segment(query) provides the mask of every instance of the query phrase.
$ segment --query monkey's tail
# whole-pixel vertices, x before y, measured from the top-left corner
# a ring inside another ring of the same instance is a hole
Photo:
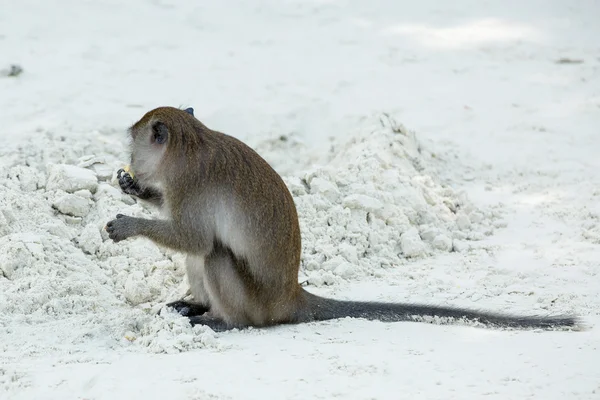
[[[482,325],[486,327],[521,329],[558,329],[571,328],[575,330],[583,329],[581,322],[577,317],[561,315],[555,316],[517,316],[475,311],[457,308],[396,303],[345,301],[331,299],[318,296],[304,291],[306,301],[313,321],[321,321],[349,317],[386,322],[412,321],[417,322],[426,322],[438,324],[455,324]]]

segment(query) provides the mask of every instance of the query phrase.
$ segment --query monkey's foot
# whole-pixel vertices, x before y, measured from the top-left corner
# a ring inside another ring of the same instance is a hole
[[[117,177],[119,185],[124,193],[132,195],[137,196],[141,193],[141,189],[130,173],[127,172],[123,169],[119,169],[117,172]]]
[[[200,316],[194,316],[189,318],[189,321],[192,326],[198,325],[202,325],[210,327],[213,331],[218,332],[222,332],[230,330],[235,327],[230,326],[226,323],[220,319],[207,315],[202,315]]]
[[[178,300],[165,305],[174,309],[183,316],[192,317],[196,316],[200,316],[204,314],[209,311],[209,307],[201,304],[193,303],[183,300]]]

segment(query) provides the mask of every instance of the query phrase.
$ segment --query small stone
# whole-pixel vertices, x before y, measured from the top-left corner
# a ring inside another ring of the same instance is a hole
[[[449,251],[452,250],[453,244],[453,243],[452,239],[445,235],[441,234],[437,236],[436,236],[432,243],[433,247],[439,250],[445,251]]]
[[[61,220],[56,222],[46,223],[41,226],[45,230],[52,235],[59,237],[65,238],[71,241],[72,235],[67,227]]]
[[[408,218],[404,213],[403,213],[398,214],[398,215],[390,217],[386,219],[386,225],[397,228],[400,232],[404,232],[410,229],[411,224]]]
[[[133,271],[128,277],[125,284],[125,294],[124,292],[125,297],[131,304],[135,306],[148,301],[151,299],[152,295],[149,288],[146,283],[144,274],[140,271]]]
[[[82,189],[86,189],[93,193],[96,191],[98,184],[96,174],[90,170],[71,165],[63,164],[54,164],[49,166],[49,175],[46,186],[47,190],[64,190],[65,192],[72,193]]]
[[[336,256],[326,261],[321,264],[321,269],[325,270],[326,271],[332,271],[336,269],[340,264],[344,262],[343,258],[339,256]]]
[[[82,217],[86,216],[89,212],[91,208],[90,200],[76,195],[70,194],[65,194],[57,199],[52,205],[56,209],[63,214],[75,217]]]
[[[315,177],[310,181],[311,193],[320,193],[330,201],[333,202],[337,201],[340,195],[340,192],[336,185],[332,182],[319,177]]]
[[[457,252],[464,252],[468,250],[469,248],[469,244],[463,240],[455,239],[453,241],[453,250]]]
[[[23,166],[17,166],[11,169],[10,173],[15,175],[18,179],[20,183],[21,189],[28,192],[37,190],[40,187],[44,186],[45,179],[39,171],[31,167]]]
[[[337,266],[334,271],[335,274],[343,278],[348,279],[355,275],[355,269],[353,265],[347,262],[343,262]]]
[[[421,239],[425,241],[425,242],[432,243],[435,238],[439,235],[439,229],[435,227],[426,227],[421,231],[420,235]]]
[[[90,165],[90,169],[96,173],[98,179],[102,181],[110,181],[112,178],[113,172],[113,168],[107,165],[103,164],[95,164],[91,166]]]
[[[63,218],[64,222],[70,225],[80,225],[82,221],[82,217],[78,217],[67,215],[63,215]]]
[[[314,286],[323,286],[332,285],[340,281],[340,278],[335,275],[330,271],[326,271],[320,270],[322,271],[314,271],[310,273],[307,279],[308,284]]]
[[[21,241],[16,241],[12,242],[8,241],[4,246],[0,247],[0,275],[2,275],[8,279],[13,279],[15,273],[22,269],[26,266],[35,264],[33,257],[26,247],[26,245]]]
[[[348,243],[341,243],[338,247],[338,251],[341,256],[347,261],[351,263],[357,264],[359,261],[356,246],[354,246]]]
[[[90,199],[92,198],[92,194],[89,190],[83,189],[85,190],[79,190],[73,193],[76,195],[83,198]]]
[[[8,69],[4,69],[0,70],[0,75],[3,75],[9,77],[17,77],[23,73],[23,69],[20,65],[16,64],[12,64]]]
[[[463,240],[467,238],[467,237],[466,233],[459,231],[454,231],[452,232],[452,236],[454,239]]]
[[[456,224],[460,230],[468,230],[471,226],[471,222],[469,218],[466,214],[461,212],[457,214]]]
[[[102,198],[107,197],[114,199],[120,199],[123,194],[121,190],[107,183],[100,183],[95,194],[97,200]]]
[[[310,271],[316,271],[320,269],[321,268],[321,264],[317,262],[317,261],[313,259],[314,260],[309,260],[304,262],[303,267],[305,270]]]
[[[85,253],[90,254],[95,254],[98,250],[102,244],[102,238],[99,229],[96,224],[87,224],[83,230],[78,239],[78,245]]]
[[[105,164],[106,161],[104,157],[99,157],[92,154],[88,155],[85,155],[81,157],[77,160],[80,162],[76,165],[79,167],[83,168],[87,168],[93,165],[98,164]]]
[[[421,256],[425,254],[425,246],[420,237],[417,230],[415,228],[411,228],[406,232],[401,235],[400,240],[400,244],[403,254],[407,257],[416,257]]]
[[[360,194],[354,194],[348,196],[344,198],[342,203],[344,207],[352,209],[362,209],[371,212],[376,211],[382,208],[383,206],[382,202],[372,197],[366,195]]]
[[[468,236],[468,239],[472,241],[479,241],[484,239],[485,237],[484,233],[476,231],[472,231]]]
[[[301,179],[297,177],[285,177],[284,180],[286,184],[286,185],[290,191],[294,196],[302,196],[307,194],[306,187],[303,183],[302,179]]]

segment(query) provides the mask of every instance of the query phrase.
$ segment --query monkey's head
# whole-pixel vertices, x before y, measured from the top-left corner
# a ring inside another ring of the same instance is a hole
[[[184,160],[186,153],[198,147],[202,140],[200,133],[205,127],[194,117],[192,108],[182,110],[172,107],[160,107],[148,112],[129,129],[131,140],[131,166],[137,179],[142,185],[150,183],[161,183],[164,177],[164,166],[178,164],[177,160]]]

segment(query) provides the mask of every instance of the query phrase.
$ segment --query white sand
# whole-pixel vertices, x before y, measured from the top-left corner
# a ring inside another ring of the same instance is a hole
[[[600,157],[600,51],[597,44],[599,6],[592,2],[462,2],[453,5],[306,1],[252,3],[236,1],[234,6],[197,6],[192,2],[39,3],[27,1],[6,4],[0,17],[0,69],[18,62],[25,70],[19,77],[0,76],[0,108],[5,134],[0,153],[0,399],[229,398],[496,398],[593,399],[600,396],[599,335],[595,326],[600,320]],[[585,332],[508,332],[412,323],[386,324],[349,319],[271,329],[217,334],[203,327],[191,328],[181,316],[161,310],[161,305],[186,293],[181,255],[161,250],[143,238],[113,244],[101,228],[118,213],[151,217],[153,213],[120,192],[113,173],[128,161],[125,128],[147,110],[158,105],[193,106],[205,124],[248,141],[285,177],[298,207],[303,236],[303,257],[300,278],[312,292],[339,298],[447,304],[519,313],[579,313],[592,328]],[[556,63],[561,58],[584,61],[580,63]]]

